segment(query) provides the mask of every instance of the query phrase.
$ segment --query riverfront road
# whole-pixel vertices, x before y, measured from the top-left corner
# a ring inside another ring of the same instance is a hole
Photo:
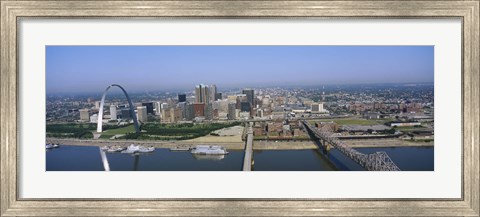
[[[252,124],[254,123],[249,123],[249,125],[247,129],[247,136],[245,150],[243,166],[243,171],[251,171],[253,158],[253,133]]]

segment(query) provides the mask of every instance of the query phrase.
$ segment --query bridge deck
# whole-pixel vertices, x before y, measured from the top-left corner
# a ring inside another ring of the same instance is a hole
[[[252,166],[253,154],[253,130],[251,126],[249,126],[247,130],[247,137],[246,142],[244,159],[243,164],[243,171],[251,171]]]
[[[324,142],[327,142],[337,149],[345,155],[369,171],[400,171],[400,169],[390,158],[386,152],[378,152],[371,154],[364,154],[356,150],[351,148],[347,145],[337,138],[333,136],[333,133],[328,130],[320,128],[315,128],[311,126],[305,119],[302,123],[306,128],[308,130],[313,133],[316,137]]]

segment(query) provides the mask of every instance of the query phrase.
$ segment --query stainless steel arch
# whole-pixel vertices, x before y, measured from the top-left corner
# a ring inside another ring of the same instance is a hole
[[[141,133],[140,132],[138,121],[134,111],[133,104],[128,94],[125,89],[121,86],[117,84],[113,84],[109,86],[105,89],[105,90],[102,97],[100,106],[99,110],[97,126],[97,132],[100,133],[102,132],[103,112],[105,98],[107,93],[109,89],[113,86],[119,87],[123,92],[126,97],[129,104],[130,110],[131,115],[133,119],[135,128],[137,133]]]

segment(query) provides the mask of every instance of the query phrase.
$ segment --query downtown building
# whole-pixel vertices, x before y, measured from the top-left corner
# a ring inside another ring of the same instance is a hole
[[[117,109],[116,105],[112,104],[110,106],[110,120],[117,120]]]
[[[251,107],[255,107],[255,97],[254,90],[252,89],[244,89],[243,91],[242,89],[242,94],[245,94],[247,98],[247,102],[249,102]]]
[[[142,103],[142,106],[146,107],[147,113],[150,114],[154,114],[154,103],[152,102],[145,102],[147,103]]]
[[[83,121],[90,121],[90,109],[81,109],[79,110],[80,114],[80,120]]]
[[[195,115],[194,104],[187,103],[183,108],[183,116],[186,121],[192,121],[195,117]]]
[[[147,107],[145,106],[141,106],[137,107],[137,117],[138,121],[142,123],[146,123],[148,119],[147,112]]]
[[[195,93],[196,103],[205,103],[210,102],[210,99],[211,95],[209,86],[207,85],[200,84],[195,87]]]
[[[186,94],[178,94],[178,101],[179,103],[186,102],[187,101]]]
[[[195,87],[195,102],[198,103],[209,103],[214,102],[217,98],[218,96],[222,97],[220,96],[222,95],[217,95],[217,89],[216,85],[210,85],[210,86],[202,84],[200,84]]]
[[[228,106],[228,112],[227,116],[228,120],[235,120],[236,118],[236,103],[229,103]]]

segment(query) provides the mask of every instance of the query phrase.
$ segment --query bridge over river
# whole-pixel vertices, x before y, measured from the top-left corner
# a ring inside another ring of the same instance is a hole
[[[319,139],[324,146],[332,145],[332,146],[367,170],[370,171],[400,171],[400,169],[391,159],[386,152],[378,152],[371,154],[365,154],[358,151],[350,147],[337,138],[333,136],[332,131],[327,127],[320,128],[312,127],[306,120],[300,121],[305,127],[308,132],[311,132],[316,139]]]

